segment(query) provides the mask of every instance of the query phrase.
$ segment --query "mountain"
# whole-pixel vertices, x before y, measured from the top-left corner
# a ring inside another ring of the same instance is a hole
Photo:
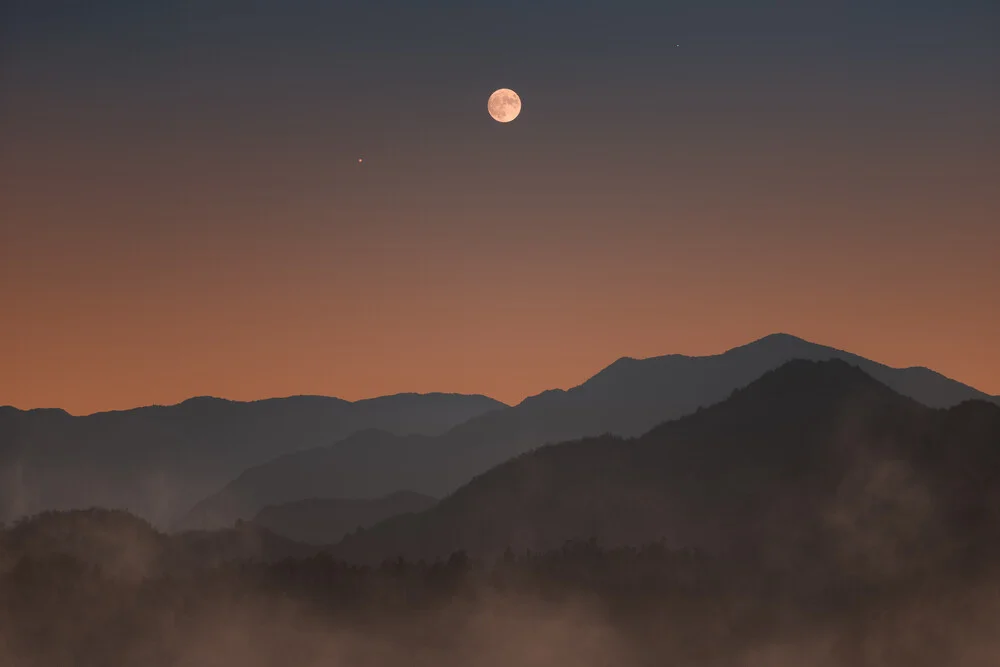
[[[355,432],[375,427],[401,435],[412,433],[438,434],[468,419],[506,406],[487,397],[450,394],[403,394],[353,402],[313,395],[241,403],[213,398],[195,398],[173,406],[156,406],[76,417],[60,410],[19,410],[9,407],[0,408],[0,521],[45,510],[98,506],[127,509],[160,525],[172,523],[182,511],[247,468],[291,452],[333,443]]]
[[[374,499],[309,499],[263,508],[254,518],[252,522],[276,534],[304,543],[315,544],[332,544],[339,541],[348,533],[361,529],[366,529],[384,520],[394,516],[424,511],[433,506],[438,500],[421,494],[403,491]]]
[[[169,535],[159,532],[145,520],[120,510],[89,509],[60,512],[51,511],[20,519],[7,529],[0,528],[0,573],[11,571],[22,558],[45,564],[68,558],[88,568],[98,568],[105,575],[116,579],[136,581],[188,569],[210,568],[230,561],[272,562],[292,558],[305,558],[319,553],[317,547],[295,542],[248,523],[233,528],[210,532],[192,532]]]
[[[225,487],[195,506],[181,525],[203,527],[230,526],[235,519],[251,517],[264,506],[317,497],[375,498],[403,488],[442,498],[486,469],[543,444],[608,433],[624,436],[640,435],[662,422],[677,418],[725,399],[732,392],[791,359],[843,359],[900,393],[931,407],[947,407],[972,399],[995,400],[983,393],[924,368],[892,368],[837,349],[811,343],[787,334],[775,334],[718,355],[698,357],[672,355],[641,360],[622,358],[574,389],[548,391],[527,399],[516,406],[481,414],[437,437],[402,437],[379,430],[360,432],[336,444],[312,450],[301,451],[247,470]]]
[[[359,562],[397,557],[434,558],[464,549],[475,555],[497,555],[509,547],[516,551],[554,549],[568,540],[596,538],[605,546],[636,545],[663,539],[671,547],[692,547],[811,576],[824,567],[851,571],[854,576],[901,575],[947,558],[1000,544],[1000,406],[984,401],[968,401],[947,409],[932,409],[901,395],[844,361],[792,361],[767,374],[721,403],[659,426],[635,440],[606,436],[543,447],[506,462],[482,474],[426,512],[388,520],[363,533],[347,536],[334,555]]]

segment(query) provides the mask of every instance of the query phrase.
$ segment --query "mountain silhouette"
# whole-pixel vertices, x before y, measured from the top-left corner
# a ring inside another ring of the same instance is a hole
[[[482,474],[426,512],[388,520],[363,533],[350,535],[334,549],[337,556],[357,562],[399,557],[432,559],[460,550],[480,556],[558,548],[567,541],[595,538],[604,546],[635,545],[661,540],[673,548],[692,547],[806,575],[827,567],[851,572],[853,576],[896,576],[1000,541],[1000,406],[975,400],[945,409],[932,409],[901,395],[845,361],[796,361],[770,372],[721,403],[657,427],[638,438],[597,437],[543,447],[506,462]]]
[[[265,507],[254,517],[253,522],[276,534],[301,542],[319,545],[337,543],[348,533],[361,529],[366,529],[390,517],[423,511],[433,506],[438,501],[428,496],[406,491],[371,500],[345,499],[311,499]]]
[[[276,535],[257,525],[245,523],[233,528],[209,532],[197,531],[168,535],[158,531],[148,522],[127,512],[94,508],[86,510],[50,511],[21,519],[5,530],[0,530],[0,572],[8,571],[22,559],[30,559],[45,563],[58,559],[71,559],[89,568],[98,568],[104,576],[116,579],[136,581],[186,569],[208,568],[234,561],[269,562],[315,555],[320,549]]]
[[[321,497],[374,498],[405,488],[438,498],[448,494],[478,474],[510,458],[544,444],[607,433],[635,437],[662,423],[718,402],[773,369],[792,359],[822,360],[842,358],[898,392],[931,407],[948,407],[970,399],[995,400],[983,393],[924,368],[892,368],[837,349],[811,343],[787,334],[774,334],[718,355],[698,357],[672,355],[641,360],[621,358],[579,386],[566,390],[552,390],[526,399],[516,406],[481,414],[437,437],[402,437],[380,430],[363,431],[333,445],[298,452],[247,470],[220,491],[197,504],[180,525],[206,528],[229,525],[238,518],[248,518],[267,505]]]
[[[438,434],[467,419],[506,406],[487,397],[450,394],[403,394],[353,402],[318,396],[304,396],[248,402],[238,402],[206,397],[191,399],[174,406],[156,406],[76,417],[53,409],[23,411],[0,406],[0,521],[48,510],[97,506],[126,509],[161,525],[169,525],[195,502],[237,475],[240,471],[283,454],[335,442],[355,432],[374,427],[402,435],[410,433]]]

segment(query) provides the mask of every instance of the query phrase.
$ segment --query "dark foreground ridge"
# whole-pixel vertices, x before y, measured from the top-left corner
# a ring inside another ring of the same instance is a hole
[[[427,510],[437,502],[435,498],[412,492],[402,491],[379,498],[367,499],[314,498],[264,508],[255,516],[253,522],[277,534],[302,542],[314,544],[332,544],[339,541],[349,533],[366,529],[388,518]]]
[[[882,556],[861,556],[851,565],[863,569],[920,567],[973,544],[990,543],[1000,535],[1000,505],[994,489],[1000,487],[1000,406],[974,400],[949,409],[931,409],[900,395],[847,362],[793,361],[767,374],[723,402],[657,428],[634,440],[605,436],[543,447],[500,465],[479,476],[426,512],[389,520],[365,532],[348,536],[334,551],[340,557],[362,563],[397,557],[435,559],[462,548],[475,555],[493,556],[507,549],[550,550],[568,541],[595,537],[608,546],[632,545],[661,540],[674,547],[696,547],[784,567],[793,564],[800,571],[836,567],[841,559],[852,560],[851,549],[877,546]]]

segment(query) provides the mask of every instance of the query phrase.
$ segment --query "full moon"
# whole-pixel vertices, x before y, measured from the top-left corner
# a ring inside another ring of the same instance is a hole
[[[512,90],[505,88],[501,88],[492,93],[488,101],[488,111],[492,118],[497,121],[503,123],[507,123],[514,120],[519,114],[521,109],[521,100],[517,93]]]

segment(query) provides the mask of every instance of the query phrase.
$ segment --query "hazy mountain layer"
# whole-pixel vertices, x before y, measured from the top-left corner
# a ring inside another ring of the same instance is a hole
[[[510,547],[517,551],[554,549],[568,540],[595,537],[604,545],[633,545],[663,539],[670,547],[695,547],[805,574],[828,566],[865,575],[911,570],[995,543],[1000,535],[1000,406],[975,400],[947,409],[931,409],[903,396],[845,362],[793,361],[766,375],[720,404],[658,427],[636,439],[601,437],[544,447],[493,468],[422,514],[392,519],[360,535],[347,536],[335,554],[359,561],[392,557],[431,558],[464,548],[473,554],[497,554]]]
[[[411,492],[398,492],[384,497],[370,500],[346,499],[309,499],[263,508],[254,518],[253,522],[277,534],[302,542],[320,545],[337,543],[348,533],[361,529],[366,529],[377,523],[394,516],[423,511],[433,506],[438,501],[431,497]]]
[[[45,510],[100,506],[126,509],[163,525],[247,468],[295,451],[330,444],[360,430],[376,427],[395,433],[440,433],[467,419],[504,406],[487,397],[446,394],[405,394],[353,402],[333,398],[304,396],[243,403],[211,398],[195,398],[174,406],[142,408],[77,417],[58,410],[20,410],[0,406],[0,521]]]
[[[639,435],[661,423],[723,400],[733,392],[791,359],[844,359],[901,394],[932,407],[948,407],[970,399],[994,400],[983,393],[924,368],[895,369],[842,351],[778,333],[718,355],[701,357],[674,355],[641,360],[622,358],[574,389],[549,391],[527,399],[515,407],[493,411],[473,418],[438,437],[402,437],[379,431],[362,432],[334,445],[288,455],[246,471],[220,491],[197,505],[181,525],[203,527],[231,525],[236,518],[250,518],[264,506],[317,497],[374,498],[405,488],[440,498],[489,468],[545,443],[610,433],[625,436]]]
[[[318,547],[296,542],[249,523],[218,531],[195,531],[169,535],[159,532],[148,522],[124,511],[96,509],[61,512],[47,512],[20,520],[5,530],[0,530],[0,574],[19,566],[21,559],[57,564],[60,558],[75,561],[110,579],[135,581],[193,570],[210,568],[229,562],[272,562],[292,558],[305,558],[320,552]]]

